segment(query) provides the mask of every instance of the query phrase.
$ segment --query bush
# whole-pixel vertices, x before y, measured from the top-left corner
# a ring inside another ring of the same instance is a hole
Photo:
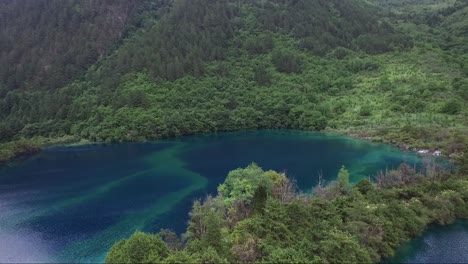
[[[137,231],[127,240],[121,241],[115,244],[111,249],[106,257],[106,263],[153,263],[160,262],[169,255],[169,249],[159,235],[148,234]]]
[[[443,107],[442,107],[440,112],[443,113],[451,115],[455,115],[459,113],[460,112],[462,107],[460,103],[459,102],[455,100],[451,100],[451,101],[446,102]]]
[[[279,72],[288,73],[295,73],[297,74],[302,73],[303,69],[303,64],[302,59],[300,56],[289,51],[275,51],[272,56],[272,61],[276,68]]]
[[[365,195],[369,192],[375,189],[371,182],[369,180],[365,179],[364,179],[360,181],[353,187],[357,190],[362,194]]]

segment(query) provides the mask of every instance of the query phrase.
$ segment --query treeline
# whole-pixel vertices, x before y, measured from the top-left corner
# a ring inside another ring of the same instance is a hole
[[[0,143],[0,164],[1,164],[6,161],[8,161],[19,156],[24,155],[33,154],[41,150],[41,146],[32,142],[29,140],[16,140],[18,141],[13,141],[6,143]]]
[[[4,163],[20,156],[34,154],[42,150],[42,148],[53,145],[60,144],[75,143],[80,139],[70,136],[55,137],[53,139],[37,136],[30,139],[20,139],[3,143],[0,142],[0,165],[3,165]]]
[[[295,183],[284,174],[271,171],[264,171],[254,164],[244,169],[238,169],[229,173],[224,183],[218,187],[218,195],[194,202],[186,233],[180,236],[168,230],[163,230],[158,234],[146,234],[138,231],[128,239],[116,243],[110,250],[106,258],[106,263],[308,263],[378,263],[384,258],[391,256],[399,245],[421,233],[428,224],[435,223],[445,225],[459,218],[468,218],[468,182],[465,177],[446,174],[442,171],[428,170],[422,175],[404,163],[399,169],[379,176],[376,184],[363,179],[354,186],[350,185],[348,172],[344,167],[339,171],[338,179],[325,187],[321,181],[314,191],[315,195],[298,193]]]

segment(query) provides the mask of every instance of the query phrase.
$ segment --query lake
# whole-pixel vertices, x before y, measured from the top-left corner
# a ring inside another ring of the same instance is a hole
[[[346,165],[354,182],[374,174],[380,170],[395,168],[404,161],[412,164],[420,161],[414,153],[405,153],[395,147],[367,142],[346,137],[309,132],[287,131],[258,131],[201,135],[144,143],[131,143],[52,147],[32,156],[19,159],[0,168],[0,262],[99,262],[104,260],[106,252],[114,242],[129,236],[136,230],[157,232],[162,228],[170,228],[179,233],[184,232],[193,200],[215,192],[218,185],[223,182],[229,171],[255,162],[263,168],[286,172],[290,177],[294,177],[303,191],[309,191],[316,185],[320,171],[328,181],[334,180],[341,166]]]
[[[468,259],[468,220],[460,220],[455,223],[447,226],[438,226],[434,225],[429,227],[422,235],[406,243],[396,251],[395,256],[383,262],[386,263],[466,263]]]

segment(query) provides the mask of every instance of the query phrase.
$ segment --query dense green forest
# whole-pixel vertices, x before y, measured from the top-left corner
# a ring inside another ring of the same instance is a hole
[[[99,57],[105,56],[112,46],[130,30],[129,25],[137,22],[135,18],[139,8],[143,8],[142,1],[94,1],[72,0],[39,0],[35,1],[21,0],[6,0],[0,2],[0,79],[5,88],[4,92],[15,89],[53,89],[63,87],[85,72],[87,68],[97,61]]]
[[[194,201],[186,233],[180,237],[169,230],[163,230],[158,234],[146,234],[138,231],[128,239],[116,243],[108,253],[105,263],[375,263],[392,255],[394,250],[403,242],[421,233],[428,224],[433,223],[445,225],[459,218],[468,218],[468,182],[465,174],[451,176],[437,170],[427,169],[421,174],[405,163],[396,170],[376,176],[375,185],[366,179],[352,187],[349,182],[349,174],[344,167],[340,170],[337,180],[326,187],[320,184],[314,190],[315,195],[297,193],[295,183],[283,174],[272,171],[264,171],[253,163],[248,168],[235,170],[229,173],[224,183],[219,186],[217,196],[207,196],[204,200]]]
[[[33,151],[49,143],[84,140],[108,142],[151,140],[161,138],[208,132],[259,129],[292,129],[333,131],[358,137],[395,144],[407,148],[441,149],[444,155],[460,156],[467,144],[468,57],[467,20],[468,5],[466,1],[394,1],[328,0],[308,1],[258,0],[90,1],[80,0],[58,1],[9,1],[0,2],[1,39],[0,93],[0,160],[6,160],[19,154]]]

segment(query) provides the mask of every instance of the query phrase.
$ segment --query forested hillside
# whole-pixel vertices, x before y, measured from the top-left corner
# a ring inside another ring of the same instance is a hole
[[[442,148],[445,154],[460,155],[466,143],[468,84],[467,74],[466,29],[467,22],[465,1],[410,1],[408,10],[419,10],[413,16],[399,5],[402,1],[321,0],[315,1],[252,0],[97,1],[2,1],[0,14],[2,38],[0,101],[0,142],[4,142],[0,151],[1,160],[57,140],[126,141],[147,140],[205,132],[272,128],[334,131],[410,147]]]
[[[145,1],[96,1],[74,0],[38,0],[34,1],[22,0],[6,0],[0,2],[0,77],[1,83],[7,91],[19,88],[26,89],[52,89],[62,87],[76,78],[101,57],[106,55],[112,46],[125,36],[125,32],[129,30],[129,24],[136,23],[135,18]]]

